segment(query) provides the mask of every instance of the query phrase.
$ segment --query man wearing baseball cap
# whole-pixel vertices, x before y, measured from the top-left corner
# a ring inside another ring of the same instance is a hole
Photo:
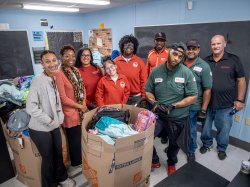
[[[167,152],[168,161],[167,159],[168,166],[167,169],[168,176],[174,173],[176,170],[175,164],[177,163],[177,155],[180,148],[178,143],[180,136],[183,131],[188,125],[189,106],[194,103],[197,98],[197,87],[195,82],[195,78],[192,72],[186,67],[182,63],[185,55],[186,45],[182,42],[174,43],[169,50],[169,55],[167,61],[154,69],[150,74],[147,82],[145,88],[146,93],[146,97],[150,103],[154,106],[153,108],[158,111],[159,118],[157,120],[157,126],[164,128],[167,133],[169,140],[169,146]],[[157,156],[156,150],[154,148],[153,159]],[[156,137],[159,132],[159,128],[154,134]],[[182,142],[186,142],[183,138]]]
[[[152,70],[156,67],[162,64],[164,64],[168,57],[168,48],[166,48],[166,36],[164,32],[158,32],[160,33],[156,33],[154,39],[155,47],[151,50],[149,51],[147,60],[146,67],[147,78]],[[168,141],[168,139],[166,135],[166,131],[165,133],[164,130],[159,134],[159,137],[161,137],[161,143],[166,144]],[[159,165],[152,165],[155,166],[157,168],[161,166]]]
[[[188,162],[195,161],[195,151],[197,147],[197,142],[196,144],[197,136],[197,116],[199,121],[205,121],[206,113],[209,101],[210,101],[212,84],[212,75],[211,70],[208,64],[203,60],[199,57],[200,49],[200,45],[197,39],[192,39],[187,41],[186,59],[184,63],[192,72],[195,77],[198,91],[198,97],[195,103],[190,106],[189,116],[189,120],[191,135],[191,141],[190,143],[188,152],[187,157]]]
[[[168,56],[168,50],[166,47],[166,36],[164,32],[160,32],[155,34],[154,43],[155,41],[155,47],[150,51],[149,51],[146,65],[147,73],[147,77],[148,77],[151,71],[156,67],[162,64],[167,60]]]

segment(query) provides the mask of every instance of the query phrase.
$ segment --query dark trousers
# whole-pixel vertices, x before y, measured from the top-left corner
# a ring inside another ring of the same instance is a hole
[[[81,143],[81,127],[82,126],[78,125],[71,128],[65,128],[65,130],[69,146],[69,151],[71,162],[71,166],[77,166],[81,164],[82,164]]]
[[[30,136],[32,140],[35,144],[42,158],[41,173],[42,183],[42,187],[52,187],[57,186],[57,183],[66,180],[68,176],[67,173],[66,169],[63,162],[62,149],[62,145],[61,136],[59,128],[57,128],[52,131],[48,132],[37,131],[35,130],[29,129]]]
[[[177,144],[177,140],[181,133],[185,125],[188,125],[188,117],[180,118],[181,119],[173,118],[164,118],[164,119],[160,117],[157,121],[157,125],[159,125],[158,130],[161,128],[164,128],[167,133],[167,134],[169,141],[169,145],[168,149],[167,154],[168,159],[167,162],[169,166],[174,165],[178,162],[177,155],[179,151],[180,148],[179,147]],[[154,147],[153,154],[153,161],[154,163],[154,159],[159,159],[157,155],[155,148]],[[155,135],[157,134],[156,132]]]

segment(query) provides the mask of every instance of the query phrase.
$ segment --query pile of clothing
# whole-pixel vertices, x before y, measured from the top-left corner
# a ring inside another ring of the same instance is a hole
[[[99,107],[97,110],[96,114],[95,114],[87,127],[88,132],[92,134],[94,134],[101,137],[105,142],[109,144],[114,145],[115,143],[114,139],[121,138],[134,135],[144,131],[149,128],[149,127],[155,123],[155,115],[151,112],[145,109],[138,113],[137,119],[135,123],[136,124],[129,124],[129,110],[125,111],[116,108],[103,106],[105,107]]]
[[[29,124],[30,117],[26,112],[24,108],[27,100],[28,95],[31,82],[33,80],[34,76],[25,76],[21,77],[18,77],[12,80],[4,81],[0,82],[0,116],[4,123],[6,123],[9,131],[9,134],[14,137],[18,137],[22,135],[23,134],[29,136],[28,129],[28,122]]]

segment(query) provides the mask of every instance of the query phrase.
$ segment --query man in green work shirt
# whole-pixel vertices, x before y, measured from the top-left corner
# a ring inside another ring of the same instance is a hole
[[[192,39],[186,42],[187,48],[186,55],[186,59],[184,63],[193,73],[195,77],[198,90],[198,97],[195,103],[190,106],[189,120],[191,135],[191,140],[187,157],[188,162],[195,161],[195,151],[197,147],[197,142],[196,144],[197,136],[197,117],[202,122],[204,121],[206,116],[206,112],[210,99],[211,95],[212,81],[212,73],[210,68],[208,64],[203,60],[199,57],[200,49],[200,45],[198,41],[194,39]]]
[[[168,166],[167,170],[168,176],[176,171],[175,165],[177,162],[177,155],[180,148],[177,144],[177,140],[184,129],[184,127],[188,127],[188,122],[189,106],[194,103],[197,98],[198,93],[194,75],[190,70],[181,63],[183,60],[185,55],[186,45],[181,42],[175,43],[170,47],[168,60],[163,64],[155,68],[151,73],[149,77],[145,87],[146,95],[147,100],[155,107],[158,112],[159,117],[157,121],[157,127],[155,132],[155,136],[157,136],[157,133],[161,131],[160,127],[165,129],[169,138],[169,146],[167,151],[168,161],[167,159]],[[153,159],[152,163],[154,163],[154,158],[158,157],[155,148],[154,150]]]

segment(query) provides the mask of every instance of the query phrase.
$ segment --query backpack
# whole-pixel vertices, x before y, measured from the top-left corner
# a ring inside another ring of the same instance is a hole
[[[154,114],[150,111],[146,109],[145,109],[140,112],[139,113],[137,117],[137,119],[134,126],[136,131],[140,132],[144,131],[150,127],[150,126],[154,124],[155,120],[155,114]]]
[[[116,119],[125,123],[125,124],[129,124],[128,123],[130,117],[130,113],[129,110],[123,110],[116,108],[107,106],[103,106],[98,108],[96,113],[94,115],[92,119],[88,124],[86,129],[88,130],[90,129],[94,129],[96,124],[99,120],[101,117],[106,116]]]
[[[26,109],[21,109],[17,111],[15,111],[12,113],[11,113],[8,121],[7,126],[10,131],[18,131],[22,132],[24,130],[28,129],[28,125],[30,120],[30,115],[24,110]]]

